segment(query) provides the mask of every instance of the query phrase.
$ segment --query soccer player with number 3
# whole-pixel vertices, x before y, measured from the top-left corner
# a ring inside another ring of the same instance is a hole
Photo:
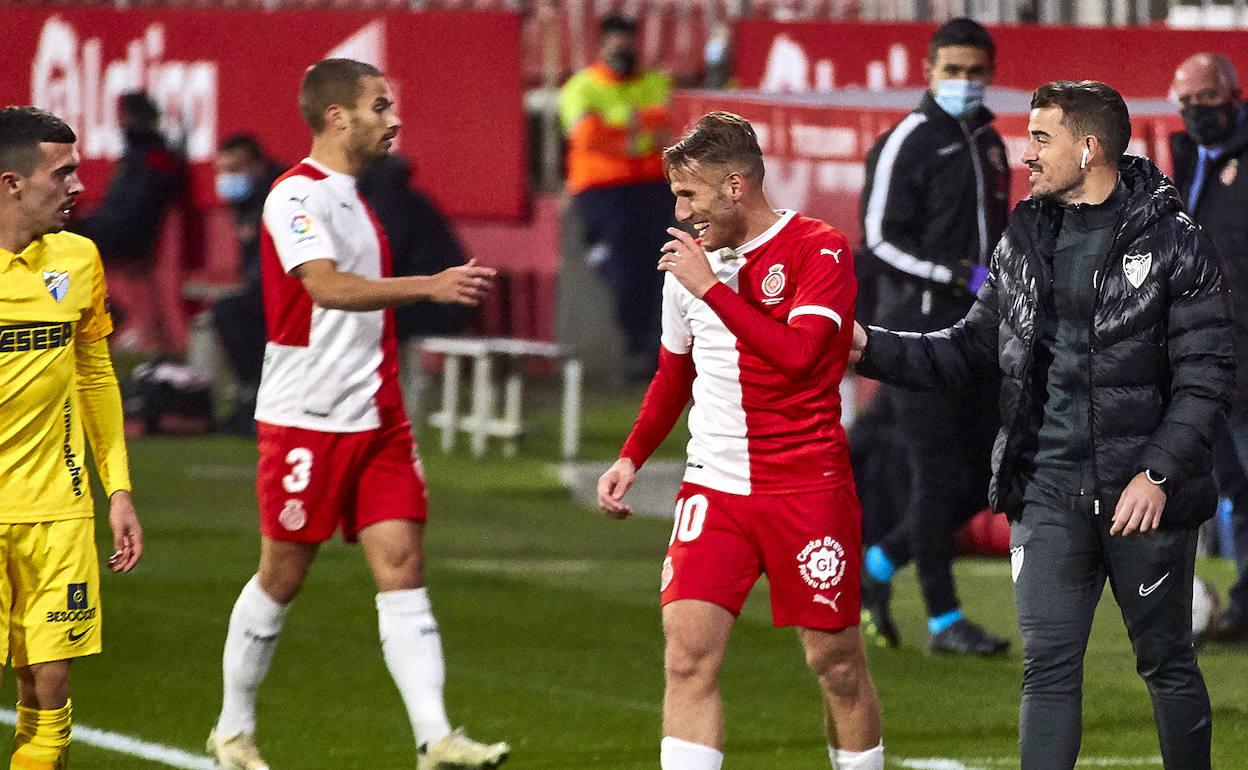
[[[717,770],[723,761],[723,711],[716,681],[732,626],[758,576],[768,574],[774,624],[797,627],[808,663],[817,676],[826,706],[828,749],[833,767],[842,770],[883,770],[880,710],[858,627],[860,608],[861,512],[853,482],[845,433],[840,423],[839,385],[848,365],[857,286],[846,236],[821,221],[771,207],[763,191],[764,161],[752,126],[736,115],[716,111],[702,117],[663,157],[679,220],[694,225],[699,239],[673,227],[657,268],[665,272],[660,363],[620,457],[598,481],[598,502],[605,511],[622,519],[632,512],[623,499],[641,466],[668,434],[692,396],[687,469],[677,497],[673,532],[661,574],[666,680],[660,764],[663,770]]]
[[[494,768],[508,756],[508,744],[481,744],[449,726],[443,702],[444,665],[440,638],[425,586],[422,543],[426,513],[426,492],[400,393],[393,307],[422,300],[474,305],[489,288],[495,271],[470,262],[431,276],[390,277],[391,260],[384,232],[356,188],[356,175],[389,150],[400,126],[387,80],[373,66],[346,59],[328,59],[308,68],[300,88],[299,107],[313,134],[312,153],[275,182],[263,208],[262,277],[268,339],[257,405],[259,456],[257,491],[260,512],[261,552],[258,572],[245,586],[232,611],[224,653],[224,700],[220,717],[208,740],[208,750],[225,770],[267,770],[254,742],[256,692],[268,669],[287,609],[302,585],[320,546],[341,526],[345,540],[361,543],[378,589],[376,599],[383,656],[406,707],[417,740],[419,770]]]

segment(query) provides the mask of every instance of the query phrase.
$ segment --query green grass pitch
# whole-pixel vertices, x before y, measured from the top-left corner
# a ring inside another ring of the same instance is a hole
[[[521,459],[440,454],[428,433],[424,455],[433,511],[427,544],[429,585],[444,638],[448,670],[447,698],[452,720],[482,739],[511,741],[515,751],[507,768],[649,770],[657,768],[662,645],[657,598],[660,565],[671,524],[655,520],[614,521],[575,505],[560,485],[554,453],[557,418],[543,412]],[[136,496],[147,535],[147,555],[134,575],[104,577],[105,654],[76,663],[72,679],[76,718],[80,723],[199,753],[219,704],[221,651],[228,613],[241,586],[253,572],[258,551],[253,488],[254,447],[241,439],[149,439],[131,444]],[[410,728],[380,656],[371,582],[358,549],[328,543],[290,616],[259,703],[261,745],[275,770],[399,769],[415,767]],[[900,573],[896,606],[906,644],[899,650],[872,649],[871,666],[883,703],[889,768],[1016,767],[1016,725],[1021,663],[1013,621],[1008,560],[960,561],[957,575],[969,615],[1015,640],[1010,656],[992,662],[934,657],[925,652],[926,633],[912,571]],[[735,630],[722,678],[727,717],[727,767],[754,770],[827,768],[817,692],[792,631],[769,626],[765,581],[755,593]],[[1105,592],[1086,665],[1084,756],[1104,767],[1159,767],[1151,710],[1111,596]],[[1209,648],[1200,653],[1216,714],[1214,768],[1248,768],[1248,652]],[[638,398],[634,395],[592,399],[586,421],[586,453],[607,463],[630,423]],[[80,744],[71,750],[72,768],[152,770],[166,766]],[[1229,564],[1207,562],[1200,572],[1224,590],[1232,575]],[[11,670],[0,689],[0,704],[15,702]],[[0,755],[6,757],[12,734],[4,727]],[[107,554],[107,528],[100,519],[101,553]],[[680,439],[666,444],[665,453],[680,454]]]

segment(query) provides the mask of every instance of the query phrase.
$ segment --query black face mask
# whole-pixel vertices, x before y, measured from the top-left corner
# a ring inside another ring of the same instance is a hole
[[[1188,133],[1198,144],[1208,147],[1219,145],[1230,136],[1235,126],[1236,103],[1231,102],[1219,105],[1194,105],[1183,108],[1180,113]]]
[[[625,77],[632,76],[636,71],[637,64],[635,51],[620,51],[606,58],[605,62],[610,69],[618,75]]]

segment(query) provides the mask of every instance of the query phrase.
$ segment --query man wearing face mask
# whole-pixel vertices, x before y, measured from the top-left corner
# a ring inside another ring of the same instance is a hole
[[[1171,90],[1173,98],[1179,103],[1186,130],[1170,135],[1175,170],[1174,179],[1191,215],[1212,238],[1218,249],[1233,305],[1239,374],[1228,419],[1220,429],[1214,445],[1214,469],[1221,496],[1231,500],[1238,579],[1228,594],[1228,607],[1213,618],[1205,635],[1206,640],[1248,644],[1248,262],[1248,173],[1241,173],[1241,167],[1248,165],[1248,113],[1233,64],[1225,56],[1200,52],[1184,61],[1176,70]]]
[[[258,139],[254,135],[240,133],[229,136],[221,144],[216,159],[216,186],[218,197],[232,209],[239,246],[241,290],[217,301],[211,308],[212,323],[236,378],[234,409],[222,426],[223,432],[255,436],[254,414],[256,393],[259,386],[266,338],[260,278],[260,228],[264,202],[270,188],[283,169],[268,157]]]
[[[965,315],[986,275],[991,250],[1003,231],[1008,213],[1009,172],[1002,140],[992,125],[994,115],[983,106],[984,92],[994,73],[995,45],[986,28],[962,17],[944,24],[931,37],[925,71],[929,87],[919,107],[881,137],[867,156],[866,183],[861,200],[866,268],[862,282],[875,286],[876,304],[867,310],[873,323],[921,333],[944,328]],[[863,580],[864,627],[893,647],[900,642],[889,608],[893,572],[914,559],[928,615],[929,643],[934,651],[972,655],[1000,654],[1009,642],[963,617],[953,579],[954,535],[962,524],[985,506],[992,440],[998,425],[993,405],[997,381],[987,377],[978,387],[964,392],[922,393],[884,387],[879,396],[895,416],[894,440],[908,459],[909,506],[896,527],[866,552]],[[868,517],[882,517],[889,512],[867,511]],[[864,493],[865,500],[883,498]]]
[[[671,79],[660,71],[638,69],[635,22],[613,15],[601,22],[599,34],[600,60],[572,76],[560,91],[560,118],[568,139],[566,186],[584,226],[589,250],[586,257],[608,283],[613,295],[617,319],[624,337],[626,360],[623,375],[633,381],[646,381],[655,370],[662,279],[653,266],[653,256],[662,247],[664,227],[670,223],[674,203],[663,172],[661,152],[671,135],[668,108]]]
[[[1001,429],[993,453],[992,505],[1011,519],[1012,580],[1024,655],[1020,724],[1021,770],[1071,770],[1080,752],[1084,656],[1098,602],[1109,581],[1151,699],[1166,770],[1209,770],[1212,710],[1195,654],[1191,627],[1197,528],[1214,510],[1210,444],[1229,399],[1235,365],[1230,311],[1213,243],[1185,212],[1176,187],[1146,158],[1124,155],[1132,130],[1123,97],[1103,82],[1055,81],[1038,88],[1032,97],[1025,162],[1033,195],[1016,206],[975,304],[963,318],[940,332],[916,335],[856,327],[851,359],[865,376],[916,389],[963,388],[999,372]]]

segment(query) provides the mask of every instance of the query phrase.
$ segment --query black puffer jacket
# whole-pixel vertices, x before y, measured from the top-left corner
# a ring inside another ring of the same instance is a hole
[[[1119,171],[1129,194],[1108,257],[1092,277],[1098,294],[1092,318],[1089,356],[1092,457],[1098,500],[1111,511],[1125,485],[1147,467],[1169,478],[1164,527],[1193,526],[1212,514],[1214,498],[1210,472],[1210,450],[1215,419],[1226,407],[1234,374],[1234,348],[1227,297],[1211,243],[1184,212],[1173,184],[1147,159],[1126,156]],[[1040,287],[1049,275],[1045,250],[1053,250],[1059,206],[1027,198],[1018,205],[994,255],[991,274],[968,315],[950,329],[918,336],[872,328],[859,373],[900,386],[917,389],[965,388],[999,369],[1004,377],[999,402],[1002,424],[994,449],[990,504],[1015,519],[1022,515],[1024,486],[1030,470],[1043,408],[1043,379],[1032,365]]]

